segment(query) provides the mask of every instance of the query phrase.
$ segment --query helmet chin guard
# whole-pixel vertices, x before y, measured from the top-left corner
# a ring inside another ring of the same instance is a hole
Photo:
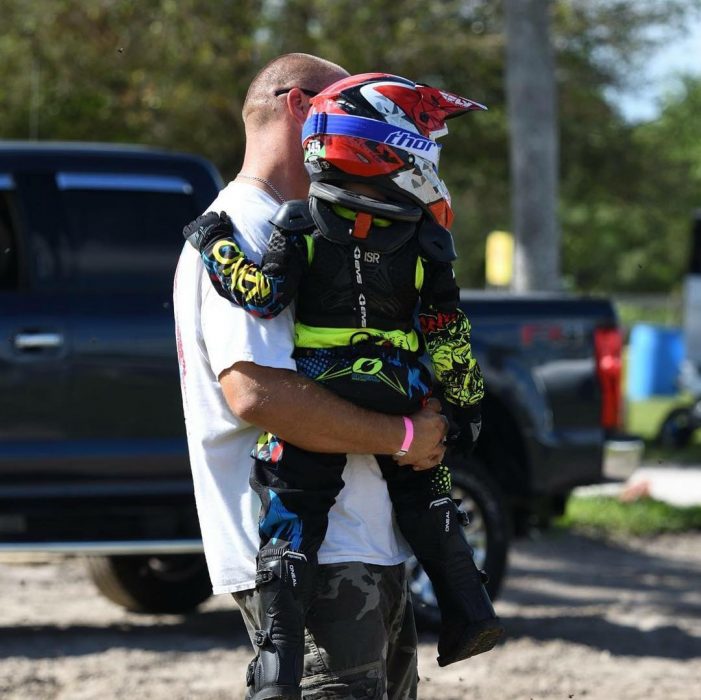
[[[314,182],[310,185],[309,198],[311,215],[322,236],[335,243],[345,245],[362,243],[364,248],[382,253],[392,252],[406,243],[416,234],[419,223],[424,214],[421,207],[408,203],[381,201],[360,193],[326,183]],[[341,210],[350,210],[342,215]]]
[[[457,257],[451,232],[425,215],[421,207],[408,203],[381,201],[360,193],[326,183],[312,182],[309,193],[309,210],[313,220],[323,237],[337,244],[348,245],[361,243],[363,248],[381,253],[393,252],[416,236],[422,256],[440,263],[450,263]],[[339,215],[339,207],[350,211]]]

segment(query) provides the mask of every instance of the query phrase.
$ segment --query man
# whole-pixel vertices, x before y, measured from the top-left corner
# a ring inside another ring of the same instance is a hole
[[[199,519],[214,593],[233,593],[255,644],[264,612],[258,609],[255,585],[259,501],[249,487],[250,451],[263,428],[306,450],[353,454],[343,474],[345,486],[329,516],[329,530],[320,551],[316,593],[307,618],[304,697],[389,697],[397,700],[416,697],[416,638],[403,564],[410,551],[395,532],[387,489],[374,458],[359,455],[398,453],[405,439],[404,419],[368,411],[342,400],[295,372],[291,311],[261,323],[215,293],[196,250],[186,244],[177,269],[174,296],[183,399]],[[306,54],[287,54],[266,65],[252,81],[243,108],[247,144],[242,170],[211,205],[210,210],[227,212],[238,229],[245,252],[259,262],[270,232],[268,220],[285,200],[306,198],[309,184],[302,157],[301,130],[309,108],[309,98],[348,73],[336,65]],[[446,423],[434,403],[412,417],[416,436],[400,463],[417,469],[430,468],[442,460]]]

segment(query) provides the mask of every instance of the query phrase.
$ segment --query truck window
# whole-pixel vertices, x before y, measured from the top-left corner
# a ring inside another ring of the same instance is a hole
[[[69,173],[57,175],[57,180],[63,199],[71,234],[74,260],[72,276],[74,285],[82,291],[118,293],[123,292],[164,292],[170,294],[175,268],[183,244],[182,227],[200,213],[188,184],[178,178],[118,175],[89,175]]]
[[[17,289],[19,278],[17,242],[17,232],[14,225],[13,208],[13,192],[3,186],[3,182],[11,183],[10,177],[4,178],[0,174],[0,290],[4,291]]]

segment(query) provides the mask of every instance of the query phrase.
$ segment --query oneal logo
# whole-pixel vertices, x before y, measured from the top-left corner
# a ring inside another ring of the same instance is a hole
[[[449,532],[450,530],[450,512],[446,510],[445,519],[445,532]]]
[[[430,139],[417,135],[411,135],[403,131],[397,131],[392,133],[385,139],[385,143],[399,147],[421,151],[428,152],[439,145]]]
[[[383,364],[382,360],[378,358],[360,358],[355,361],[352,367],[352,372],[365,375],[374,375],[381,371]]]
[[[294,565],[290,563],[289,566],[289,571],[292,582],[293,587],[296,587],[297,583],[297,579],[296,574],[294,567]]]

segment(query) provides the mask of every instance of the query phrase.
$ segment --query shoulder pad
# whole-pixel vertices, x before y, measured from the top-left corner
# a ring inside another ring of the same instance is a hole
[[[457,255],[455,249],[452,234],[446,229],[427,217],[422,220],[417,233],[419,245],[423,254],[430,260],[440,263],[450,263],[457,259]]]
[[[309,204],[307,199],[301,199],[299,200],[291,200],[281,205],[275,214],[269,221],[282,232],[300,232],[316,228],[309,209]]]

